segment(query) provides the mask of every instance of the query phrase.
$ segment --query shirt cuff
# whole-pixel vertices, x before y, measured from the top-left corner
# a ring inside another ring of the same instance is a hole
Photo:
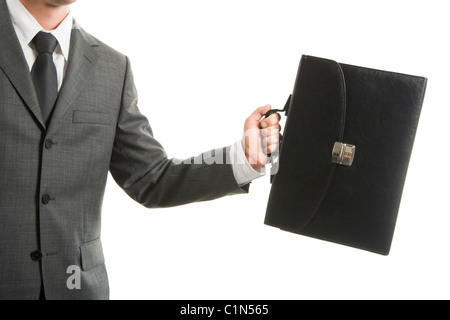
[[[237,141],[230,147],[230,154],[231,164],[234,176],[236,181],[239,186],[243,186],[258,178],[265,176],[266,172],[265,167],[261,167],[257,170],[253,169],[249,163],[245,155],[242,145],[241,141]]]

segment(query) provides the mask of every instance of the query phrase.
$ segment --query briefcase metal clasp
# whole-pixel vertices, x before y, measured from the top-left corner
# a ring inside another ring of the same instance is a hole
[[[353,162],[356,148],[354,145],[339,142],[335,142],[332,152],[332,162],[338,164],[346,166],[351,166]]]

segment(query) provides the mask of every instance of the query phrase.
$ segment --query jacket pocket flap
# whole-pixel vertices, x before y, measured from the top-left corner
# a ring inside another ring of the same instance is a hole
[[[75,110],[73,113],[73,123],[77,123],[96,124],[107,125],[111,125],[111,118],[110,114],[106,113],[100,113],[81,111]]]
[[[96,239],[96,240],[82,244],[80,247],[81,259],[81,266],[83,271],[89,270],[97,266],[104,264],[105,261],[101,242],[100,238]]]

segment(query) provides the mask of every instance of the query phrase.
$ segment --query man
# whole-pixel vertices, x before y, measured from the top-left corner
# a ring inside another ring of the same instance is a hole
[[[250,181],[263,175],[268,153],[278,149],[279,115],[275,114],[262,120],[270,106],[260,107],[245,121],[243,139],[229,147],[205,153],[195,158],[179,161],[167,159],[164,149],[153,137],[149,122],[137,109],[137,95],[128,58],[112,49],[85,32],[73,19],[69,7],[76,0],[0,0],[0,246],[0,299],[109,299],[109,290],[100,237],[100,219],[102,202],[108,171],[130,197],[147,207],[166,207],[214,199],[222,196],[247,192]]]

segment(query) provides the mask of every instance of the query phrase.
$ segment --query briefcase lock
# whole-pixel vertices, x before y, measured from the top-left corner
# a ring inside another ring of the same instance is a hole
[[[354,145],[342,143],[340,142],[335,142],[332,152],[332,162],[338,164],[346,166],[351,166],[353,162],[356,148]]]

